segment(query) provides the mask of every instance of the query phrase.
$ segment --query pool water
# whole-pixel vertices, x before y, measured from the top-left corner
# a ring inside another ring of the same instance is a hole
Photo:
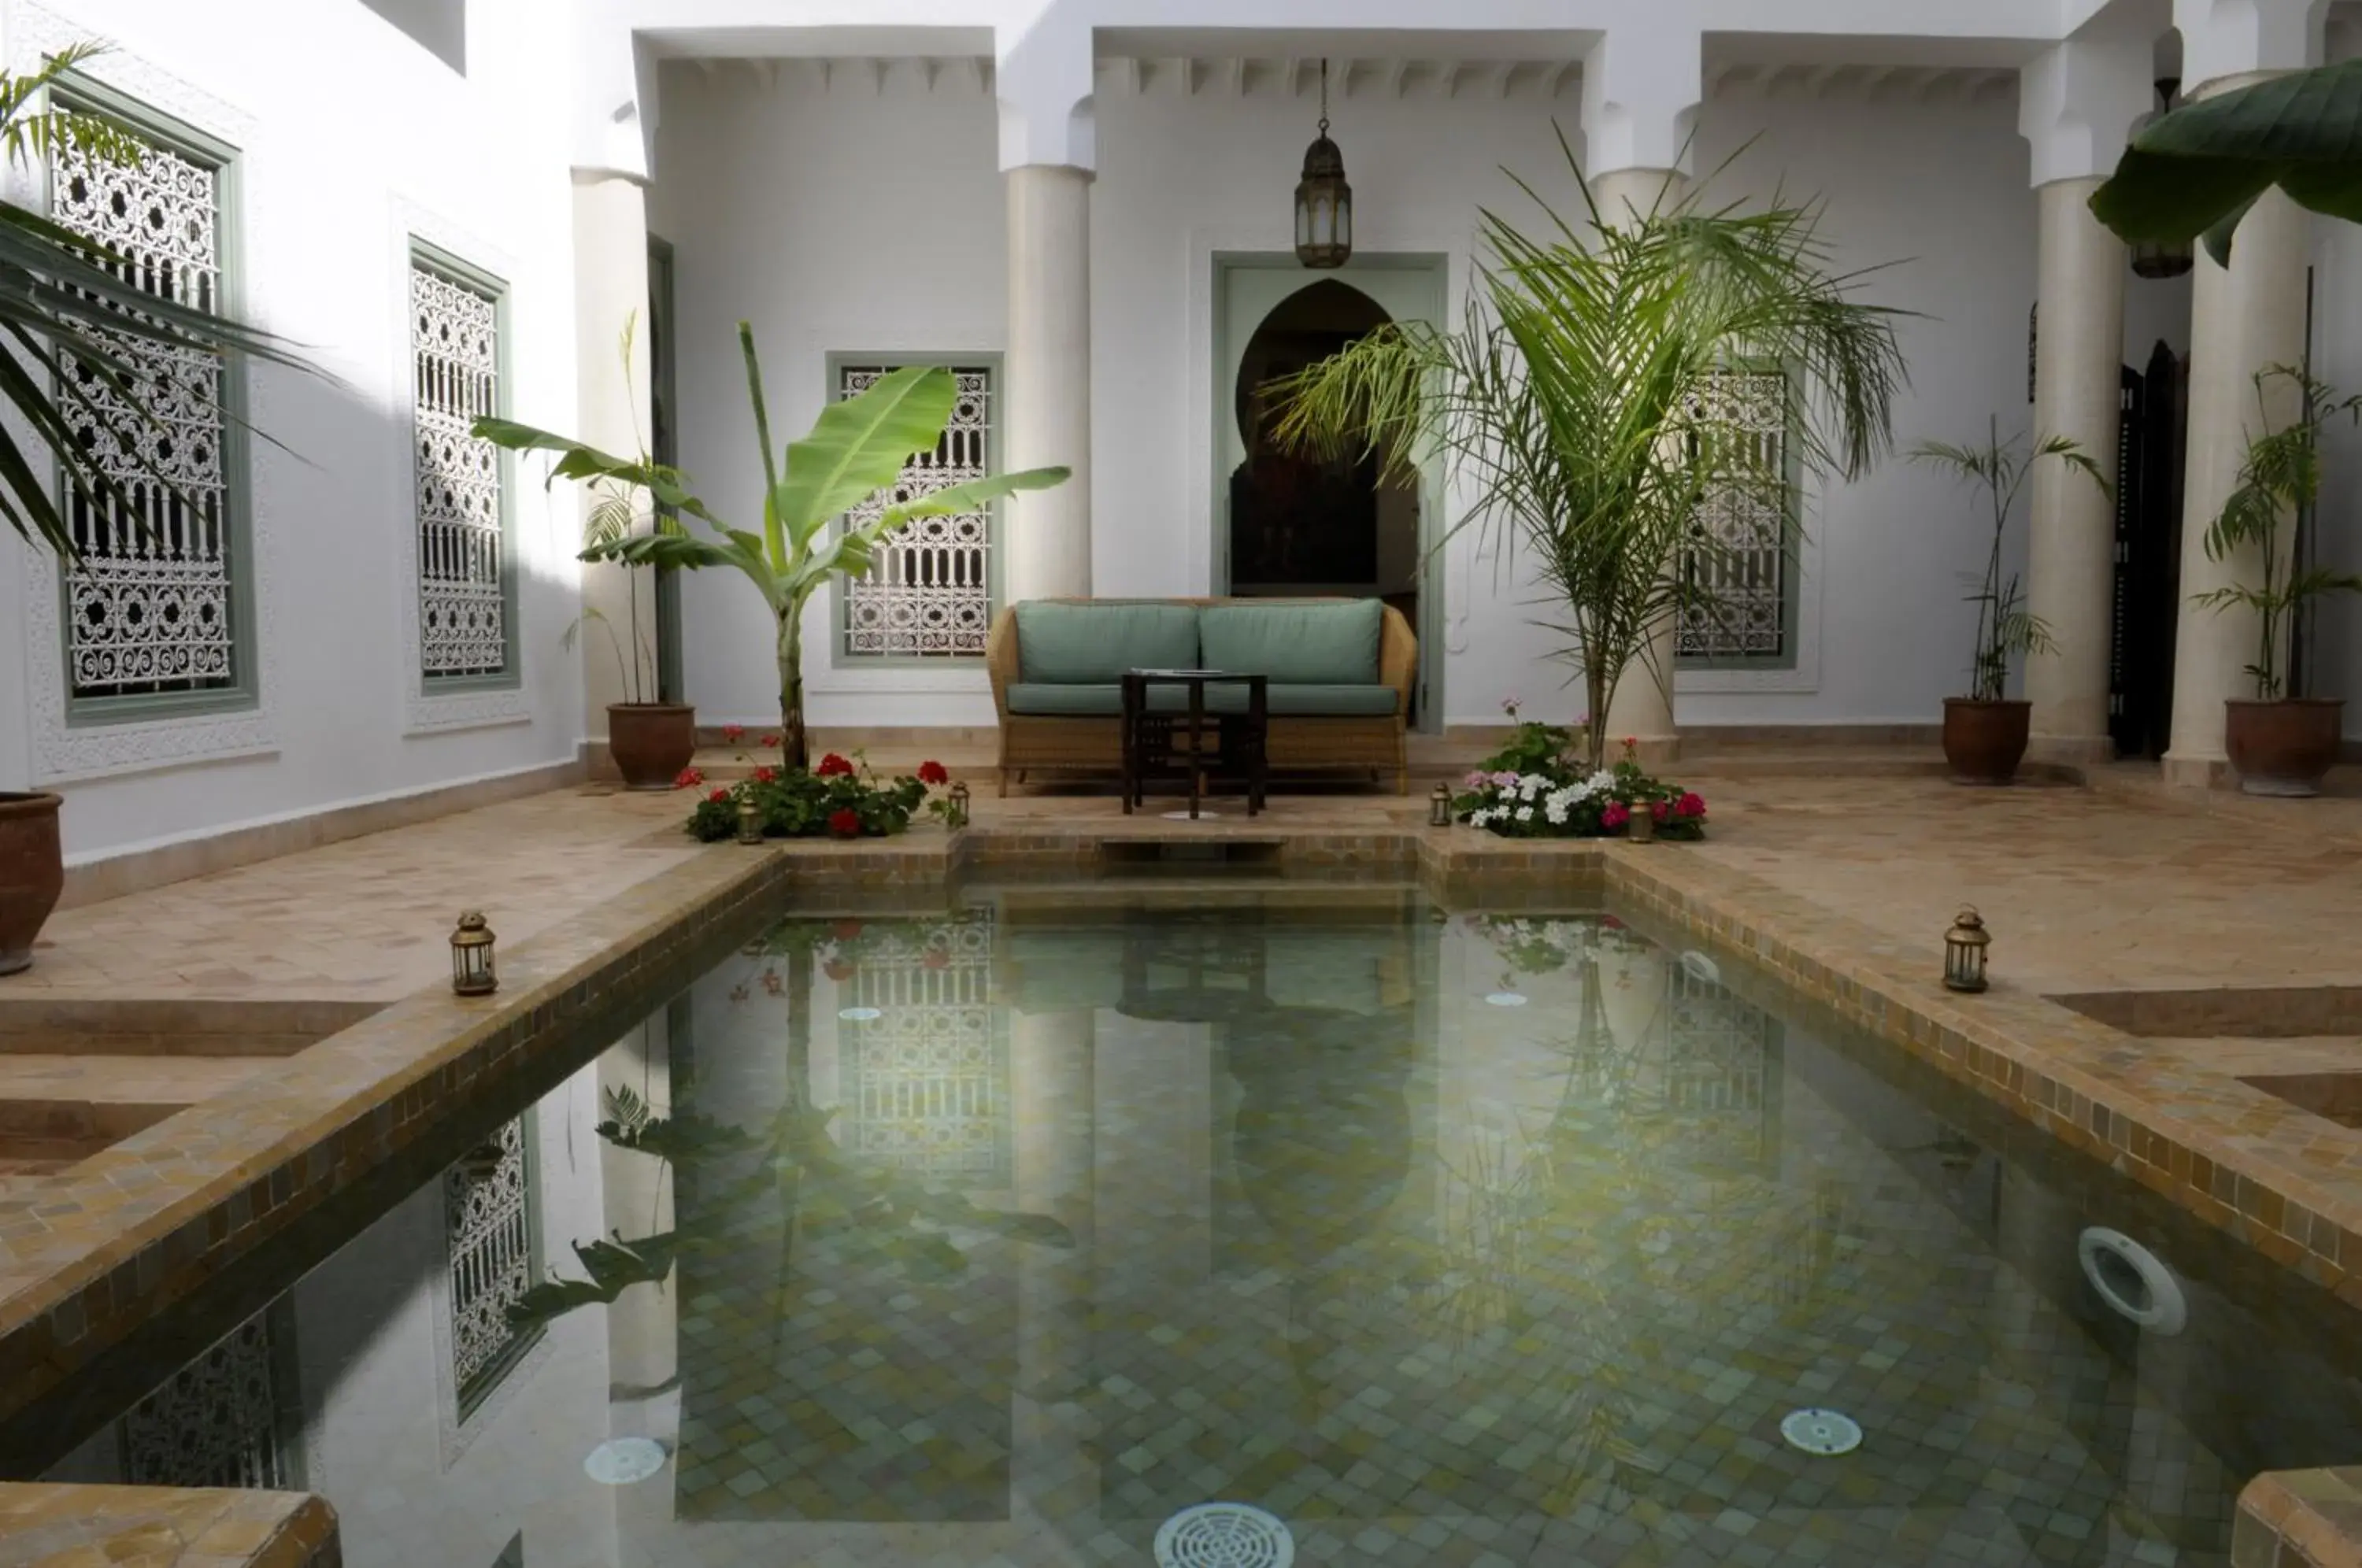
[[[2332,1299],[1876,1044],[1754,1000],[1756,987],[1603,916],[1451,915],[1411,896],[1121,898],[1036,889],[984,896],[944,916],[790,921],[730,958],[453,1167],[391,1207],[217,1345],[152,1366],[154,1393],[21,1472],[74,1479],[302,1485],[336,1504],[348,1564],[1148,1564],[1168,1519],[1204,1503],[1248,1504],[1279,1520],[1297,1562],[1401,1564],[2224,1564],[2235,1493],[2256,1470],[2362,1459],[2362,1334]],[[2142,1328],[2103,1302],[2078,1256],[2090,1226],[2117,1230],[2171,1272],[2144,1280],[2116,1250],[2094,1253],[2125,1306],[2179,1297],[2182,1326]],[[1278,1563],[1278,1544],[1227,1535],[1226,1562]]]

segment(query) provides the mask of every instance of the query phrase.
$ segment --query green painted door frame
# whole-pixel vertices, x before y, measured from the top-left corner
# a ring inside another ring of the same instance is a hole
[[[646,342],[650,377],[652,441],[650,454],[658,464],[674,467],[679,461],[674,317],[674,251],[670,242],[652,234],[648,237],[647,272],[649,283]],[[670,703],[684,702],[685,678],[679,570],[659,568],[656,573],[657,671],[659,701]]]
[[[1212,256],[1212,473],[1210,491],[1211,592],[1225,595],[1231,589],[1229,478],[1246,455],[1235,412],[1236,381],[1248,342],[1270,312],[1299,291],[1327,280],[1341,282],[1366,295],[1393,319],[1442,325],[1447,301],[1447,258],[1438,253],[1358,254],[1342,269],[1306,270],[1291,252],[1217,252]],[[1440,732],[1443,709],[1444,563],[1436,550],[1444,526],[1440,467],[1432,460],[1424,466],[1418,491],[1420,568],[1417,634],[1419,648],[1416,729]]]

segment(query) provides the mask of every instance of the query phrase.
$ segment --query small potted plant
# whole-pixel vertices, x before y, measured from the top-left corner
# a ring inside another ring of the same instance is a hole
[[[2273,796],[2311,797],[2338,756],[2344,701],[2304,697],[2288,690],[2287,640],[2295,614],[2311,600],[2340,592],[2362,592],[2362,576],[2295,562],[2282,536],[2283,525],[2314,502],[2320,490],[2319,436],[2335,417],[2362,418],[2362,396],[2338,399],[2331,388],[2296,369],[2277,365],[2257,372],[2255,383],[2262,433],[2251,438],[2232,492],[2202,539],[2208,558],[2243,565],[2261,580],[2257,585],[2236,583],[2193,596],[2193,602],[2222,612],[2237,606],[2253,613],[2258,639],[2257,661],[2245,668],[2255,683],[2255,698],[2225,701],[2225,749],[2245,793]],[[2275,428],[2271,407],[2276,396],[2301,400],[2294,415]]]
[[[2013,781],[2029,742],[2030,703],[2006,696],[2012,662],[2029,653],[2051,651],[2056,646],[2047,624],[2025,608],[2019,578],[2003,575],[2003,541],[2007,524],[2028,476],[2042,459],[2057,459],[2087,477],[2105,493],[2108,483],[2090,458],[2070,438],[2055,436],[2025,447],[2000,437],[1995,421],[1984,445],[1970,447],[1927,441],[1912,449],[1911,459],[1941,468],[1982,493],[1991,506],[1991,538],[1984,568],[1967,598],[1978,610],[1970,694],[1946,699],[1941,743],[1955,782],[1996,786]]]
[[[610,755],[627,789],[653,790],[670,788],[695,755],[696,742],[694,705],[663,701],[655,653],[642,624],[643,574],[651,569],[644,558],[636,558],[621,548],[635,538],[681,534],[679,518],[648,503],[647,487],[605,477],[591,486],[594,501],[583,530],[584,559],[598,552],[623,566],[627,591],[630,654],[626,659],[624,638],[602,611],[588,606],[565,633],[564,645],[570,652],[583,622],[594,622],[605,631],[618,662],[620,701],[607,704]],[[626,320],[619,345],[626,384],[630,384],[635,315]]]

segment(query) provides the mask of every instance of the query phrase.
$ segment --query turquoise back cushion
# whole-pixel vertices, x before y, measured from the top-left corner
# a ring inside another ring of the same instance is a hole
[[[1267,675],[1273,684],[1341,685],[1374,683],[1378,678],[1383,602],[1374,599],[1352,602],[1236,603],[1209,607],[1200,613],[1199,635],[1203,658],[1209,668]]]
[[[1116,601],[1079,603],[1043,601],[1021,602],[1015,608],[1020,667],[1023,682],[1049,684],[1102,684],[1117,682],[1129,668],[1190,668],[1198,665],[1198,613],[1194,606]]]

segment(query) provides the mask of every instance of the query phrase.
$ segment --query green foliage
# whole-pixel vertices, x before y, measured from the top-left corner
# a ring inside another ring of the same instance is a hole
[[[2275,185],[2301,207],[2351,222],[2362,221],[2362,59],[2272,77],[2181,106],[2157,118],[2136,135],[2112,177],[2092,196],[2091,208],[2104,225],[2126,240],[2184,241],[2202,236],[2217,263],[2227,266],[2235,229],[2257,200]]]
[[[1987,443],[1970,447],[1927,440],[1910,452],[1911,460],[1945,469],[1964,484],[1982,491],[1991,508],[1992,534],[1985,566],[1966,600],[1979,607],[1970,696],[1976,701],[2003,700],[2012,660],[2034,652],[2050,652],[2058,646],[2048,624],[2025,609],[2019,577],[2003,574],[2003,544],[2008,520],[2036,464],[2051,458],[2085,476],[2106,496],[2109,484],[2093,460],[2071,438],[2053,436],[2023,449],[2017,438],[2003,440],[1995,419],[1990,425]]]
[[[67,487],[109,497],[134,516],[142,511],[124,484],[101,469],[73,434],[94,409],[118,420],[126,413],[156,431],[163,428],[149,407],[157,392],[125,350],[134,344],[222,357],[244,356],[309,370],[292,346],[274,335],[139,289],[140,270],[126,257],[11,201],[0,200],[0,402],[18,417],[30,440],[0,425],[0,518],[21,537],[71,559],[76,548],[54,492],[53,461]],[[70,148],[99,160],[135,163],[145,150],[141,139],[105,116],[57,107],[50,88],[104,50],[81,43],[57,53],[29,74],[0,70],[0,147],[17,166]],[[174,480],[149,463],[147,480],[170,491]],[[122,451],[137,453],[139,445],[125,431]]]
[[[929,788],[917,778],[904,776],[881,783],[864,759],[856,766],[831,754],[815,771],[759,767],[749,778],[707,790],[695,808],[685,831],[703,842],[718,842],[736,835],[738,802],[752,799],[759,810],[766,837],[849,836],[889,836],[905,831],[927,797]],[[840,813],[851,812],[855,830],[844,833]]]
[[[765,480],[761,532],[727,525],[690,491],[683,472],[644,457],[627,461],[580,442],[504,419],[480,419],[472,428],[478,436],[512,450],[554,452],[550,478],[601,482],[648,494],[665,513],[695,519],[709,531],[700,537],[682,525],[589,540],[580,553],[582,559],[686,569],[723,567],[737,570],[759,591],[774,623],[780,690],[784,762],[799,771],[808,762],[802,717],[801,624],[804,606],[835,574],[866,575],[878,546],[912,520],[967,512],[1015,492],[1053,487],[1069,477],[1065,468],[1046,468],[987,477],[886,505],[868,522],[831,530],[829,524],[898,481],[909,458],[937,447],[955,404],[956,388],[952,371],[940,367],[906,367],[889,372],[855,396],[826,405],[808,434],[775,455],[751,326],[741,321],[739,334]]]
[[[2362,576],[2315,566],[2298,570],[2282,543],[2281,525],[2315,503],[2322,481],[2319,446],[2322,430],[2338,417],[2362,421],[2362,395],[2340,399],[2328,385],[2294,368],[2276,365],[2257,372],[2254,380],[2259,423],[2241,463],[2235,489],[2207,531],[2202,544],[2210,559],[2224,561],[2238,555],[2259,569],[2259,583],[2235,584],[2192,596],[2193,602],[2221,611],[2236,605],[2256,612],[2259,639],[2257,659],[2246,667],[2260,701],[2283,696],[2282,645],[2296,611],[2312,599],[2345,592],[2362,592]],[[2276,422],[2274,402],[2295,410]]]
[[[1815,206],[1710,206],[1699,191],[1641,213],[1603,214],[1562,137],[1584,212],[1570,221],[1520,181],[1541,215],[1533,235],[1487,209],[1479,215],[1486,258],[1461,323],[1448,330],[1413,322],[1382,326],[1326,360],[1273,384],[1280,441],[1326,456],[1374,453],[1397,474],[1438,455],[1473,492],[1474,502],[1450,528],[1479,527],[1508,556],[1518,549],[1566,613],[1562,657],[1577,665],[1592,714],[1606,714],[1615,689],[1637,661],[1656,680],[1656,634],[1685,611],[1723,613],[1711,587],[1727,547],[1695,525],[1700,502],[1711,492],[1737,493],[1801,526],[1789,474],[1736,455],[1712,412],[1715,379],[1737,364],[1780,364],[1819,395],[1798,422],[1799,456],[1806,470],[1858,475],[1889,447],[1893,399],[1904,376],[1891,310],[1852,297],[1867,273],[1834,271]],[[1589,736],[1591,766],[1605,766],[1604,739]]]
[[[1630,816],[1645,810],[1654,818],[1659,837],[1692,841],[1704,838],[1707,809],[1701,796],[1648,774],[1638,760],[1636,744],[1627,739],[1620,759],[1610,767],[1592,768],[1566,745],[1551,743],[1572,733],[1532,723],[1521,725],[1509,745],[1467,775],[1452,806],[1457,819],[1507,838],[1611,837],[1628,833]]]

